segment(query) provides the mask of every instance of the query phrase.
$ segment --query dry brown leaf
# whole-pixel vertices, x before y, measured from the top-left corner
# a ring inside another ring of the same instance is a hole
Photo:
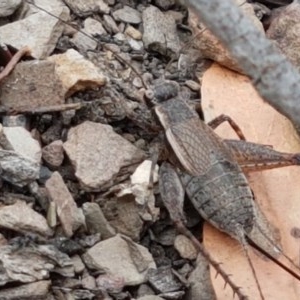
[[[290,122],[262,100],[252,86],[250,80],[246,77],[233,72],[214,64],[203,76],[202,92],[203,106],[207,122],[220,114],[226,114],[233,118],[239,125],[249,141],[271,145],[277,150],[288,152],[300,152],[300,142]],[[284,252],[299,266],[300,257],[300,240],[295,239],[290,233],[293,228],[300,228],[300,167],[295,166],[252,173],[248,177],[257,201],[270,222],[279,229]],[[205,246],[215,259],[223,263],[225,269],[232,277],[235,283],[242,287],[250,299],[260,299],[254,279],[244,253],[239,243],[208,225],[207,225],[204,232]],[[269,260],[263,258],[251,249],[250,257],[253,263],[266,300],[288,299],[295,300],[300,298],[300,283]],[[215,271],[212,269],[212,276],[218,299],[232,299],[232,291],[228,287],[224,290],[224,282],[219,276],[215,280]],[[225,138],[238,138],[229,126],[225,124],[219,127],[216,131],[219,135]],[[281,256],[280,261],[286,261]]]

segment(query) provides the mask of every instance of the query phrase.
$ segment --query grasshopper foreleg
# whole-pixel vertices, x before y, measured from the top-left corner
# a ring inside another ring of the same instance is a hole
[[[229,124],[236,133],[238,137],[242,140],[246,140],[246,139],[242,131],[236,122],[230,117],[224,114],[223,114],[221,115],[220,115],[209,122],[206,124],[209,126],[213,129],[215,129],[224,122],[228,122]]]

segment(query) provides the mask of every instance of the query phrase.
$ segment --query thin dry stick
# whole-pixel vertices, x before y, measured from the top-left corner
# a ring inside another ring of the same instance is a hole
[[[200,19],[225,46],[230,52],[241,68],[253,81],[254,86],[262,97],[277,110],[291,120],[300,132],[300,75],[297,70],[276,47],[273,42],[267,39],[264,34],[257,29],[251,21],[236,4],[233,0],[188,0],[187,2]],[[296,5],[296,2],[291,5]]]
[[[13,109],[9,107],[4,106],[0,106],[0,114],[34,114],[51,113],[64,111],[69,110],[77,110],[81,108],[83,104],[79,103],[71,103],[67,104],[61,104],[48,106],[36,107],[37,108],[20,107],[17,109]]]
[[[21,48],[12,58],[2,71],[0,74],[0,82],[6,77],[7,77],[14,68],[19,61],[23,56],[28,55],[30,54],[30,50],[29,47],[25,46],[26,47]]]

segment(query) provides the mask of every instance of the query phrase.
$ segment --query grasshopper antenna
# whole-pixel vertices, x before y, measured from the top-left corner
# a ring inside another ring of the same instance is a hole
[[[59,17],[46,10],[42,7],[37,5],[29,0],[25,0],[25,2],[48,14],[49,15],[57,19],[63,23],[77,30],[84,35],[99,44],[99,40],[98,40],[92,36],[70,24],[66,21]],[[145,89],[148,89],[148,85],[145,82],[143,78],[139,72],[137,71],[135,67],[123,58],[116,52],[111,49],[108,50],[111,51],[115,57],[125,65],[133,70],[133,71],[140,79]],[[102,48],[106,48],[106,45],[104,44],[100,44],[104,47]]]

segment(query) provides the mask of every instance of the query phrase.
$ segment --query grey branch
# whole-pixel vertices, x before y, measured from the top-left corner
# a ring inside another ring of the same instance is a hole
[[[231,52],[232,56],[238,63],[241,68],[252,80],[255,87],[260,95],[271,105],[278,111],[291,120],[299,132],[300,130],[300,75],[297,70],[276,47],[276,46],[261,33],[243,13],[233,0],[188,0],[190,6],[200,19],[225,46]]]

